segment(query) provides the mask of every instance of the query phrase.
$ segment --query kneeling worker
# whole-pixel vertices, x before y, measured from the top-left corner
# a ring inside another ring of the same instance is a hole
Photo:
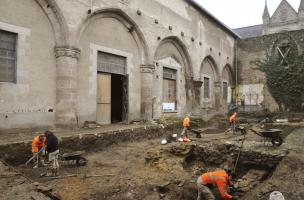
[[[224,170],[216,170],[216,171],[205,173],[200,176],[197,180],[198,194],[197,200],[202,200],[202,196],[204,200],[215,200],[215,197],[211,190],[210,190],[208,186],[215,186],[217,187],[222,198],[223,199],[238,199],[238,197],[237,196],[233,196],[228,193],[228,186],[233,186],[233,184],[229,180],[232,174],[232,170],[228,170],[227,169],[228,173]]]
[[[35,164],[33,168],[38,168],[39,162],[40,160],[43,166],[45,166],[45,143],[46,139],[44,135],[39,135],[34,138],[32,142],[32,152],[34,155],[32,156],[35,156],[34,160]]]

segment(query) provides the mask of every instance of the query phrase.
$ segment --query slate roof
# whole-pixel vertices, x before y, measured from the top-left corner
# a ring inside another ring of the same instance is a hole
[[[256,25],[252,26],[244,27],[233,29],[234,33],[235,32],[244,39],[244,38],[248,38],[262,36],[262,32],[263,26],[261,23],[260,25]]]

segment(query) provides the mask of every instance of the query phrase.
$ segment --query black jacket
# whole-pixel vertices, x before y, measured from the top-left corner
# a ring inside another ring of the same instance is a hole
[[[57,137],[55,135],[51,134],[52,135],[47,135],[46,138],[46,148],[45,150],[49,153],[51,153],[59,149],[58,145],[59,147],[59,145]]]

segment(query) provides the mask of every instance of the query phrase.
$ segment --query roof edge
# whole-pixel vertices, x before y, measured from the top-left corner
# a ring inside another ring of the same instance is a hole
[[[221,26],[228,32],[236,38],[241,38],[240,35],[239,35],[226,25],[218,19],[203,7],[194,0],[184,0],[187,2],[191,5],[198,9],[200,11],[205,14],[218,24]]]

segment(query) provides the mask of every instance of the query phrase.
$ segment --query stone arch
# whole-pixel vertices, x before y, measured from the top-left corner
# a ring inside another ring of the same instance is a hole
[[[209,63],[212,68],[212,69],[214,73],[214,79],[215,77],[214,81],[219,81],[220,75],[220,73],[217,65],[214,59],[211,55],[206,56],[203,60],[201,66],[200,70],[201,74],[204,66],[204,63]]]
[[[207,109],[213,108],[219,104],[216,89],[218,88],[219,78],[219,71],[217,67],[216,63],[212,56],[209,55],[204,58],[201,65],[200,72],[200,78],[202,82],[202,85],[200,90],[201,92],[200,99],[200,103],[202,108]]]
[[[232,86],[236,85],[235,84],[235,79],[233,75],[233,71],[232,68],[230,64],[226,64],[223,68],[222,73],[221,72],[222,79],[228,80],[231,85]],[[229,79],[227,79],[226,75],[227,76],[228,74],[229,78],[228,76]]]
[[[52,26],[54,33],[56,44],[56,46],[67,46],[70,44],[69,37],[69,33],[67,24],[62,12],[55,0],[35,0],[36,2],[41,8],[48,18]]]
[[[231,103],[234,96],[233,91],[234,93],[235,84],[234,77],[233,75],[231,66],[228,64],[226,64],[223,68],[221,75],[222,79],[222,94],[223,102],[224,104],[229,103],[227,104]]]
[[[159,44],[155,51],[154,55],[154,59],[162,59],[167,57],[171,57],[180,62],[184,66],[185,70],[185,75],[187,79],[191,79],[189,78],[193,77],[193,71],[189,54],[186,46],[178,37],[174,36],[171,36],[164,38]],[[168,52],[161,55],[158,55],[158,51],[165,43],[169,43],[173,45],[178,51],[181,56],[181,59],[178,58],[177,59],[175,55],[171,54]]]
[[[100,9],[96,10],[85,18],[80,24],[77,29],[76,36],[76,46],[78,46],[82,35],[85,30],[89,25],[91,22],[97,19],[102,18],[113,18],[117,20],[123,24],[129,31],[136,42],[138,47],[141,54],[141,63],[143,64],[147,64],[152,63],[152,58],[151,60],[150,56],[146,40],[145,41],[144,35],[137,24],[123,11],[121,9],[115,8],[108,8],[104,9]]]
[[[158,45],[154,53],[154,60],[156,63],[154,80],[160,83],[153,88],[153,96],[155,97],[153,109],[153,116],[157,118],[162,116],[166,116],[166,110],[163,106],[168,102],[172,104],[174,101],[177,116],[181,116],[192,109],[193,89],[192,79],[193,73],[192,71],[190,57],[188,53],[187,48],[184,44],[179,38],[173,36],[169,36],[171,37],[164,38]],[[168,69],[175,73],[176,79],[172,81],[168,81],[168,79],[164,78],[164,70],[168,70]],[[165,91],[174,91],[175,99],[170,99],[170,101],[166,101],[167,97],[165,94],[170,94]]]
[[[278,55],[277,48],[278,47],[281,45],[285,44],[289,44],[289,45],[294,48],[291,50],[295,51],[293,52],[296,56],[297,55],[303,54],[302,53],[301,49],[295,39],[292,37],[287,33],[281,33],[273,43],[272,47],[271,45],[270,53],[271,55],[269,56],[276,56]]]

